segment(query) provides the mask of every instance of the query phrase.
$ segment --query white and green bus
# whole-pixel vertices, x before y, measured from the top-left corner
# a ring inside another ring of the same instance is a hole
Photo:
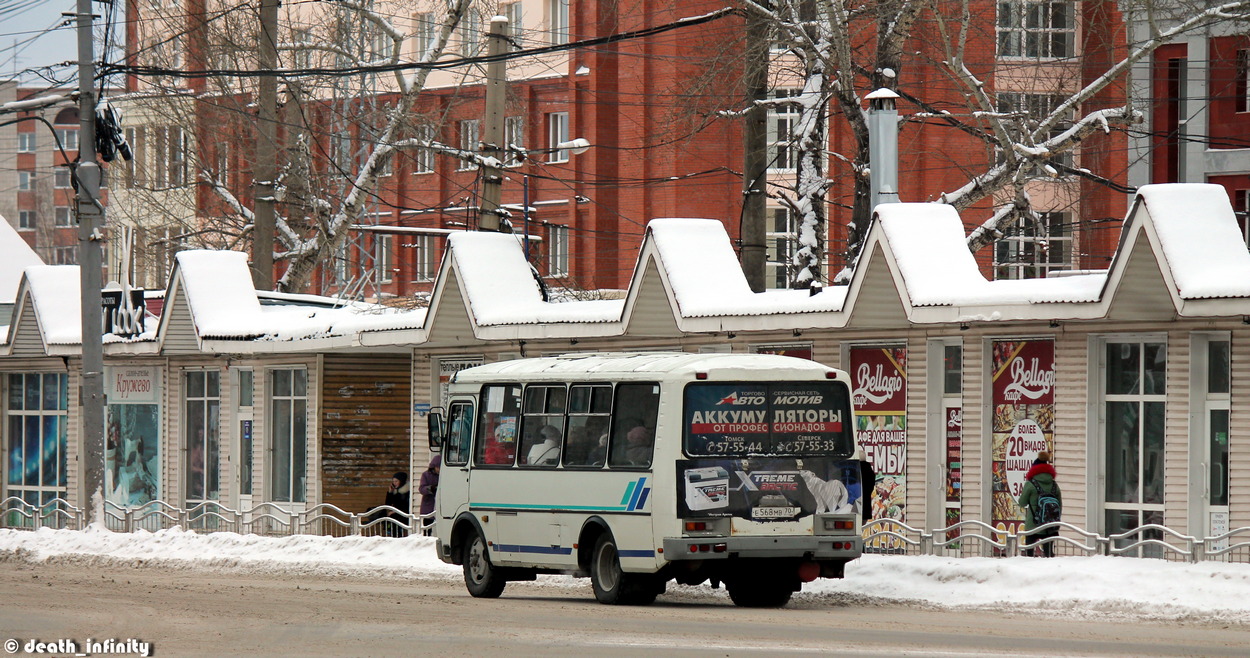
[[[473,597],[499,597],[508,581],[534,579],[538,574],[563,573],[590,577],[597,600],[611,604],[650,604],[668,583],[725,585],[735,605],[782,606],[803,583],[819,577],[842,577],[845,564],[861,555],[858,464],[850,460],[855,448],[847,373],[810,361],[777,355],[661,353],[596,353],[506,361],[461,370],[450,381],[446,406],[430,413],[430,442],[443,456],[435,524],[440,559],[463,566],[465,584]]]

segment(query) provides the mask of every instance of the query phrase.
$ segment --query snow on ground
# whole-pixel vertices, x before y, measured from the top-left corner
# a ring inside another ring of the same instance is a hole
[[[806,585],[795,602],[846,601],[866,605],[896,603],[941,608],[967,607],[1027,611],[1040,609],[1056,615],[1250,624],[1250,565],[1212,562],[1187,564],[1148,559],[1110,557],[1012,558],[958,558],[867,555],[848,565],[845,580],[820,580]],[[64,559],[110,561],[157,568],[284,573],[333,576],[368,573],[380,576],[421,579],[457,579],[461,568],[438,561],[432,538],[319,537],[315,536],[268,537],[227,533],[198,534],[175,529],[156,532],[116,533],[94,527],[84,531],[42,529],[32,532],[0,529],[0,557],[40,562]],[[564,576],[544,576],[539,583],[548,586],[589,588],[587,581]]]

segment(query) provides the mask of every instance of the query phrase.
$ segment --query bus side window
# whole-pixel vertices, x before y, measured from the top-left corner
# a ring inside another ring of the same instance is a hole
[[[610,385],[575,385],[570,388],[568,423],[568,437],[565,448],[564,462],[565,466],[582,467],[602,467],[606,460],[608,422],[610,417],[612,392]]]
[[[482,410],[479,418],[477,435],[480,437],[474,447],[474,465],[512,465],[515,461],[520,410],[521,387],[517,385],[487,385],[482,388],[481,400]]]
[[[522,459],[521,464],[532,466],[555,467],[560,463],[566,405],[566,389],[563,385],[551,386],[542,386],[530,385],[525,390],[524,399],[522,431],[519,448]]]
[[[473,423],[473,405],[469,403],[453,403],[450,407],[448,415],[448,438],[443,450],[444,456],[444,462],[448,465],[463,465],[467,463],[470,451]]]
[[[659,403],[659,384],[622,384],[617,387],[614,403],[609,465],[615,467],[647,467],[651,465]]]

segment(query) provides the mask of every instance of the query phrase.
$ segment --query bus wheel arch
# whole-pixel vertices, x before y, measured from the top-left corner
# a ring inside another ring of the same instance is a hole
[[[450,546],[450,554],[454,564],[461,565],[464,549],[475,534],[485,537],[480,525],[475,517],[467,513],[463,513],[455,521],[451,535]]]
[[[605,534],[611,535],[611,529],[607,521],[600,517],[594,515],[585,521],[580,532],[577,544],[577,562],[579,569],[589,575],[592,565],[593,553],[599,537]]]

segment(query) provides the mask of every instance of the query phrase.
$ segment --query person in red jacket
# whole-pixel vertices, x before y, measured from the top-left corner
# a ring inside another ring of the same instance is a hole
[[[1026,481],[1018,500],[1018,504],[1025,512],[1025,531],[1028,532],[1051,521],[1039,518],[1043,513],[1043,494],[1053,505],[1056,521],[1062,504],[1061,494],[1056,479],[1057,472],[1050,462],[1051,458],[1049,452],[1041,451],[1038,455],[1031,468],[1026,474]],[[1036,543],[1058,535],[1058,527],[1052,527],[1040,533],[1026,535],[1026,555],[1033,556],[1039,552],[1046,557],[1053,557],[1054,541],[1049,541],[1036,548],[1032,547]]]

